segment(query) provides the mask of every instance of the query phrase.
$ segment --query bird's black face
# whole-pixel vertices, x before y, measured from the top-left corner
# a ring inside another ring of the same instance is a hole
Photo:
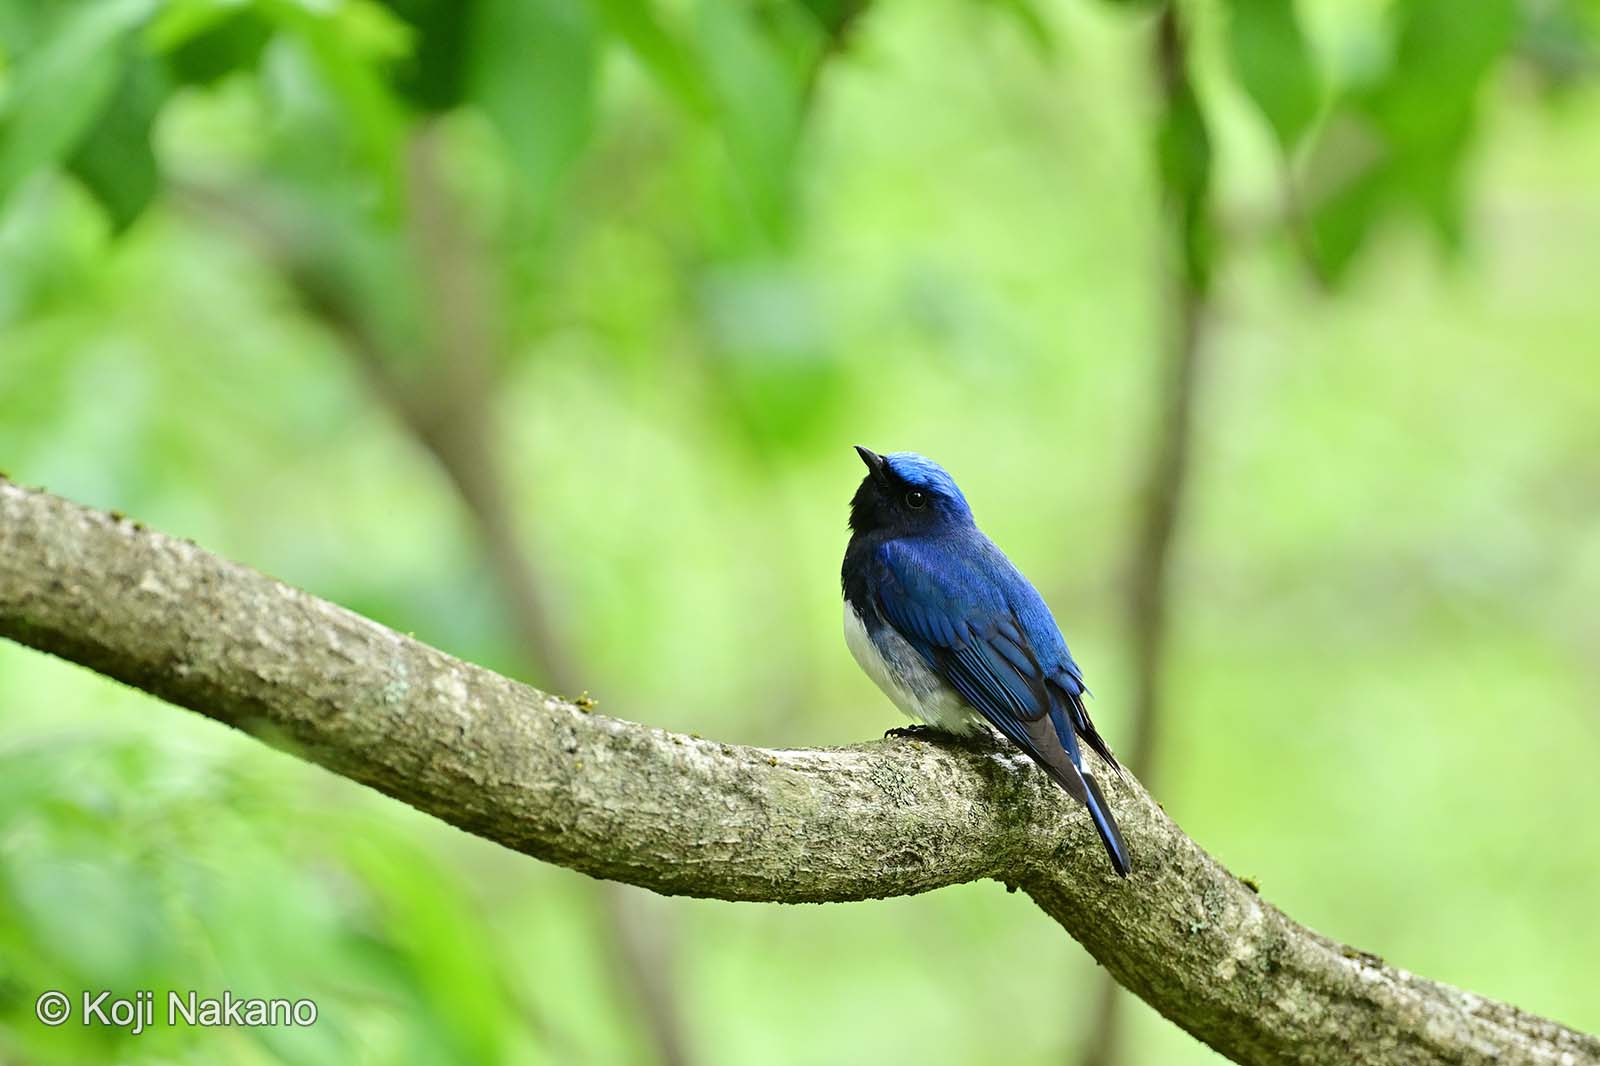
[[[930,530],[948,519],[946,501],[936,488],[911,483],[896,474],[884,457],[861,446],[855,448],[868,468],[868,473],[859,486],[851,502],[849,525],[852,531],[859,534],[881,531],[893,536],[904,535]]]

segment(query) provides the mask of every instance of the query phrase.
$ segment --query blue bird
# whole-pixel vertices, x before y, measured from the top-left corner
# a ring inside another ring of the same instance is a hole
[[[1125,844],[1079,745],[1079,737],[1120,774],[1116,759],[1087,716],[1082,675],[1041,595],[976,525],[966,499],[949,474],[935,462],[914,453],[879,454],[856,446],[869,471],[852,499],[849,523],[852,534],[841,569],[846,643],[862,669],[905,714],[943,731],[968,734],[986,721],[1025,753],[1088,812],[1117,873],[1126,878],[1131,868]]]

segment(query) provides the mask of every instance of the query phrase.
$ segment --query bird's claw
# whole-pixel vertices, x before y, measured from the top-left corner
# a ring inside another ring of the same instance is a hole
[[[915,724],[906,726],[894,727],[886,730],[883,736],[886,740],[891,737],[906,739],[922,739],[935,732],[932,728],[925,725]]]

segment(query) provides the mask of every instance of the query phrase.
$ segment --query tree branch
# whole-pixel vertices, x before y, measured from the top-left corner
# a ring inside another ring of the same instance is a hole
[[[1022,889],[1123,983],[1184,1029],[1240,1063],[1600,1064],[1600,1039],[1406,972],[1319,936],[1264,902],[1185,836],[1133,780],[1105,775],[1111,802],[1139,865],[1126,883],[1110,874],[1087,820],[1021,758],[996,745],[879,742],[837,749],[768,750],[704,740],[592,714],[180,541],[37,491],[0,482],[0,636],[58,655],[268,741],[472,832],[543,860],[664,893],[749,901],[826,902],[904,895],[988,877]]]

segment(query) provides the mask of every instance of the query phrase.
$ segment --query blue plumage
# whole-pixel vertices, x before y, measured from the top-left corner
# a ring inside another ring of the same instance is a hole
[[[1088,810],[1116,871],[1125,877],[1131,870],[1126,848],[1091,770],[1085,765],[1080,739],[1116,769],[1115,758],[1088,718],[1082,674],[1041,596],[1000,550],[977,527],[965,498],[948,473],[931,460],[908,452],[885,456],[857,447],[869,471],[851,503],[851,538],[842,569],[847,643],[863,669],[904,712],[938,728],[960,732],[986,721],[1021,749]]]

